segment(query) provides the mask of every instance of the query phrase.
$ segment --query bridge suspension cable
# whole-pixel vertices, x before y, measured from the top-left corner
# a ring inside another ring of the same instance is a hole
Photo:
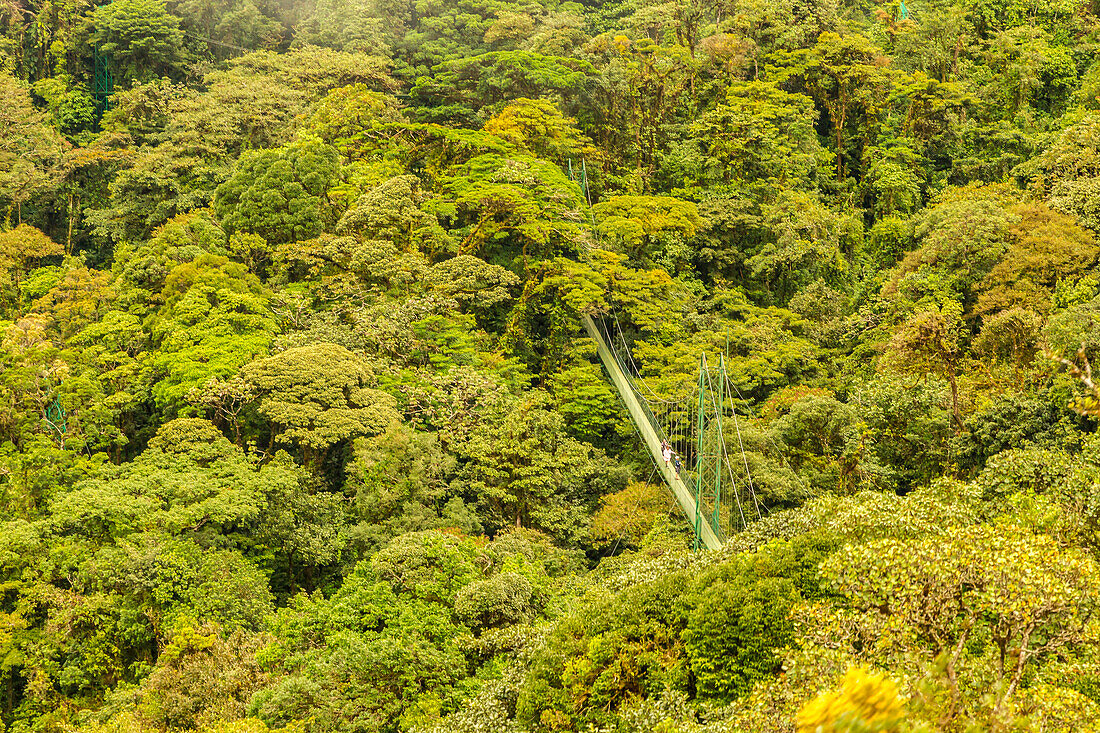
[[[603,318],[583,316],[585,326],[616,389],[627,408],[655,464],[693,528],[696,546],[715,550],[732,532],[744,528],[750,520],[761,516],[761,506],[753,485],[732,395],[736,388],[725,373],[725,356],[719,355],[716,364],[709,364],[706,354],[700,354],[698,378],[694,384],[680,384],[658,391],[645,378],[616,316],[612,313]],[[740,453],[741,462],[732,461],[726,435],[730,421],[737,439],[735,451]],[[666,465],[662,449],[667,444],[675,457]],[[744,500],[752,500],[747,508]]]

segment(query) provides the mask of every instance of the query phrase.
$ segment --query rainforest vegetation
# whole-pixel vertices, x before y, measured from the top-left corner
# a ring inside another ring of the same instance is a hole
[[[0,731],[7,733],[337,733],[1094,730],[1100,715],[1100,410],[1089,361],[1100,362],[1100,6],[1093,0],[587,0],[1,0],[0,5]],[[717,551],[692,552],[690,526],[661,483],[580,322],[584,313],[615,319],[648,385],[669,400],[691,392],[700,353],[727,354],[741,444],[762,514]]]

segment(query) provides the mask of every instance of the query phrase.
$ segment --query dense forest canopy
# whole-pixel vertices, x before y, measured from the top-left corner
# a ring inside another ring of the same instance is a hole
[[[3,0],[0,16],[0,732],[405,733],[1092,730],[1100,718],[1100,404],[1091,367],[1100,359],[1100,6],[1059,0],[588,0]],[[724,354],[740,417],[737,451],[766,513],[716,551],[692,553],[689,525],[660,482],[581,325],[582,314],[613,316],[654,394],[673,401],[691,393],[700,353]]]

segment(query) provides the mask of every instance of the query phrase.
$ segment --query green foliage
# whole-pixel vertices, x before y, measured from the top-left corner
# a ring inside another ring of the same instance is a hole
[[[668,511],[672,500],[661,488],[641,481],[628,485],[625,489],[603,497],[601,509],[592,518],[592,534],[597,547],[611,546],[614,551],[618,546],[633,547],[640,546],[657,521],[659,515]]]
[[[879,464],[889,468],[898,488],[904,491],[925,484],[942,474],[948,463],[950,452],[950,441],[954,433],[950,407],[949,386],[945,381],[926,379],[913,384],[912,379],[898,375],[884,374],[860,386],[853,398],[868,432],[874,437],[872,448]]]
[[[584,149],[585,139],[575,125],[575,121],[562,115],[555,105],[544,99],[519,98],[510,102],[499,112],[486,122],[483,130],[503,138],[538,157],[555,162],[568,161],[580,157]]]
[[[669,574],[656,581],[640,584],[619,594],[594,596],[585,609],[562,620],[535,662],[517,701],[517,719],[521,725],[538,730],[582,724],[610,721],[612,712],[635,695],[659,695],[662,690],[685,685],[688,672],[680,636],[689,609],[680,590],[688,578],[678,574]]]
[[[155,380],[153,395],[161,406],[177,409],[183,408],[188,391],[202,386],[212,377],[227,379],[254,358],[268,352],[272,339],[272,319],[267,306],[268,298],[265,287],[241,265],[215,255],[202,255],[193,261],[176,266],[167,276],[163,290],[165,304],[151,321],[152,336],[159,347],[150,357],[149,365]]]
[[[242,718],[251,695],[266,681],[267,675],[256,662],[256,653],[265,641],[265,636],[252,636],[237,632],[226,637],[216,625],[204,624],[196,628],[184,620],[173,632],[169,642],[145,684],[145,696],[138,705],[138,717],[152,727],[211,729],[224,721]]]
[[[485,512],[490,527],[501,528],[510,526],[536,528],[562,540],[575,540],[584,534],[587,522],[586,509],[594,503],[602,488],[614,486],[621,477],[604,473],[602,462],[592,449],[565,434],[563,418],[549,409],[547,396],[536,394],[512,406],[499,424],[474,432],[461,450],[469,457],[462,476]]]
[[[1059,281],[1077,279],[1086,274],[1100,258],[1100,251],[1090,233],[1077,226],[1068,218],[1041,206],[1025,206],[1014,208],[1021,221],[1013,229],[1016,237],[1003,259],[991,270],[979,287],[977,312],[989,313],[1015,306],[1021,306],[1042,311],[1050,301],[1053,289]]]
[[[577,58],[550,56],[523,50],[493,51],[479,55],[445,61],[436,68],[434,77],[420,77],[411,92],[428,103],[415,110],[415,115],[425,121],[440,122],[450,119],[472,121],[480,108],[536,97],[542,93],[565,94],[581,90],[592,67]]]
[[[453,476],[456,466],[455,458],[444,450],[435,434],[415,431],[394,422],[382,433],[372,438],[355,440],[355,460],[348,464],[345,491],[354,492],[356,508],[367,527],[383,526],[394,536],[403,532],[452,526],[451,522],[467,522],[457,525],[460,530],[471,532],[479,529],[476,520],[469,522],[470,516],[460,498],[453,497],[448,482]]]
[[[473,582],[466,586],[455,597],[455,613],[464,623],[475,629],[490,627],[521,621],[528,611],[532,593],[531,584],[523,576],[516,573],[504,572],[487,579]]]
[[[524,154],[508,155],[486,154],[480,155],[450,169],[442,179],[443,198],[434,208],[439,217],[452,219],[454,232],[462,238],[459,247],[461,254],[478,254],[487,259],[503,257],[506,262],[517,261],[530,268],[530,259],[548,259],[559,254],[575,254],[587,239],[580,211],[583,205],[579,188],[568,179],[559,167]]]
[[[615,425],[621,418],[616,397],[597,366],[589,362],[580,361],[574,366],[563,369],[553,376],[552,386],[557,409],[565,419],[566,427],[572,436],[601,447],[610,438]]]
[[[400,536],[348,573],[340,589],[331,598],[298,596],[279,612],[274,623],[275,640],[258,655],[274,673],[270,682],[253,697],[249,710],[272,723],[310,713],[312,726],[329,730],[350,719],[365,731],[397,731],[400,721],[426,715],[430,721],[454,710],[473,681],[467,663],[476,659],[476,642],[465,622],[481,633],[480,642],[493,646],[492,632],[538,612],[554,578],[571,563],[560,563],[564,554],[534,535],[507,534],[486,545],[439,532],[420,532]],[[432,695],[434,701],[426,711],[423,694]]]
[[[949,301],[941,308],[932,307],[916,313],[900,325],[889,345],[888,362],[900,372],[921,375],[933,374],[944,377],[951,387],[953,416],[957,422],[961,420],[957,383],[957,377],[963,352],[963,328],[961,308],[955,301]]]
[[[1021,172],[1029,175],[1041,194],[1048,196],[1053,208],[1076,216],[1083,225],[1095,230],[1098,224],[1097,214],[1088,193],[1096,187],[1096,179],[1100,174],[1096,135],[1097,118],[1094,113],[1086,113],[1059,133],[1048,148],[1027,163],[1021,166]]]
[[[319,343],[314,345],[289,349],[274,356],[251,363],[241,373],[261,396],[258,410],[275,425],[282,441],[299,446],[307,456],[329,448],[336,442],[381,432],[396,416],[393,399],[387,394],[367,386],[372,375],[362,361],[344,348],[333,344]]]
[[[649,330],[656,330],[667,321],[667,312],[686,299],[684,289],[675,283],[666,271],[660,269],[638,270],[625,265],[626,255],[603,250],[593,250],[590,261],[581,263],[558,261],[559,271],[546,280],[546,286],[555,288],[563,301],[577,312],[602,312],[612,309],[625,313],[636,326]]]
[[[60,162],[64,144],[57,131],[46,123],[45,117],[33,108],[27,89],[0,67],[0,88],[6,103],[0,111],[0,177],[0,199],[5,205],[5,221],[11,221],[13,213],[16,224],[22,223],[22,206],[35,198],[56,188],[56,165]]]
[[[961,298],[968,306],[974,302],[973,288],[987,276],[1006,253],[1012,241],[1011,227],[1020,220],[1009,209],[1012,202],[1005,190],[992,187],[970,187],[945,192],[940,203],[926,211],[917,226],[917,236],[923,241],[919,248],[907,254],[891,272],[883,291],[886,296],[896,296],[902,303],[916,303],[928,300],[941,302],[946,298]]]
[[[232,177],[218,188],[214,202],[215,210],[228,232],[243,231],[257,234],[274,243],[285,242],[309,238],[333,223],[333,216],[327,202],[327,193],[336,181],[339,173],[338,154],[334,149],[318,142],[303,142],[280,150],[256,152],[242,156]]]
[[[308,133],[340,151],[345,159],[353,160],[363,155],[363,148],[384,138],[386,124],[398,121],[399,117],[393,105],[393,100],[361,83],[335,88],[314,105],[305,128]]]
[[[1091,62],[1095,8],[1005,0],[876,7],[865,3],[453,1],[33,0],[0,10],[0,469],[0,731],[267,733],[583,732],[1091,730],[1100,718],[1095,616],[1100,608],[1100,450],[1095,365],[1100,359],[1100,65]],[[581,324],[584,315],[606,326],[694,488],[698,458],[685,404],[695,403],[700,355],[726,364],[723,468],[734,485],[719,513],[730,534],[720,551],[690,553],[689,523],[652,466]]]
[[[147,81],[154,76],[172,75],[181,60],[183,36],[179,28],[179,20],[167,11],[164,3],[159,0],[122,0],[97,7],[92,18],[94,29],[91,41],[115,62],[120,78]]]
[[[667,197],[618,196],[593,206],[593,213],[599,223],[597,233],[616,249],[629,256],[632,263],[647,264],[657,255],[657,247],[670,237],[689,239],[695,235],[700,220],[695,204]]]
[[[107,480],[113,468],[105,471],[102,477],[77,485],[72,492],[61,496],[52,512],[57,527],[88,534],[101,539],[125,535],[141,528],[161,525],[177,533],[188,527],[196,529],[208,522],[223,523],[230,527],[255,520],[258,513],[259,490],[255,479],[234,486],[231,475],[220,481],[200,480],[208,466],[236,457],[232,446],[207,422],[194,419],[181,419],[166,424],[150,444],[150,448],[122,481]],[[173,478],[165,485],[145,484],[150,474]],[[234,468],[238,473],[249,470],[239,455]],[[172,468],[184,468],[193,471],[191,484],[185,472],[176,472]]]
[[[16,308],[22,299],[21,281],[36,264],[42,263],[45,258],[63,254],[62,248],[41,231],[27,224],[21,224],[13,229],[0,233],[0,267],[3,273],[0,283],[0,295],[3,299],[5,310]]]
[[[726,94],[725,101],[693,123],[692,134],[706,145],[708,178],[725,185],[749,186],[765,190],[770,186],[798,188],[813,182],[818,169],[827,164],[827,152],[819,143],[813,127],[814,110],[811,100],[804,95],[785,92],[772,83],[755,81],[733,83]]]
[[[61,134],[72,140],[81,133],[89,131],[95,120],[95,104],[87,88],[82,86],[72,86],[70,78],[63,74],[56,77],[39,80],[33,87],[34,93],[45,100],[56,127]]]
[[[756,680],[777,672],[780,664],[773,650],[786,645],[794,634],[788,616],[799,595],[788,579],[766,578],[753,581],[736,579],[711,585],[703,591],[684,632],[684,641],[700,696],[727,699],[748,693]]]
[[[282,31],[276,19],[271,16],[271,8],[263,4],[259,6],[249,0],[186,0],[179,5],[184,28],[200,34],[207,39],[212,55],[219,57],[219,47],[243,47],[247,49],[268,48],[276,45]]]
[[[345,51],[372,52],[387,51],[382,19],[373,16],[374,2],[345,2],[328,0],[314,4],[311,13],[298,24],[295,35],[295,41],[302,44],[327,47]]]
[[[808,93],[828,112],[830,129],[836,157],[836,176],[838,181],[844,181],[849,171],[845,158],[850,155],[849,119],[866,132],[874,126],[879,107],[884,102],[893,80],[891,72],[880,60],[882,52],[861,34],[842,35],[832,32],[825,32],[820,35],[813,47],[793,52],[790,56],[791,66],[781,72],[780,77],[796,76],[802,80]]]
[[[177,265],[194,261],[204,254],[227,256],[229,252],[225,247],[225,233],[205,210],[176,216],[155,230],[147,243],[131,252],[126,252],[125,263],[122,275],[130,284],[158,294],[163,288],[169,272]]]

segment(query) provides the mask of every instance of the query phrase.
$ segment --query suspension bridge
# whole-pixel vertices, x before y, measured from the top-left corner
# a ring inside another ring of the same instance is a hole
[[[736,390],[726,374],[725,357],[718,354],[710,364],[705,353],[700,354],[698,378],[693,390],[672,396],[662,395],[647,383],[632,355],[632,349],[614,316],[599,318],[584,314],[582,320],[586,331],[595,344],[600,359],[655,464],[655,469],[668,487],[693,530],[695,549],[718,549],[730,534],[745,527],[749,521],[760,518],[762,509],[753,485],[732,395]],[[666,445],[682,460],[666,462],[662,451]]]

